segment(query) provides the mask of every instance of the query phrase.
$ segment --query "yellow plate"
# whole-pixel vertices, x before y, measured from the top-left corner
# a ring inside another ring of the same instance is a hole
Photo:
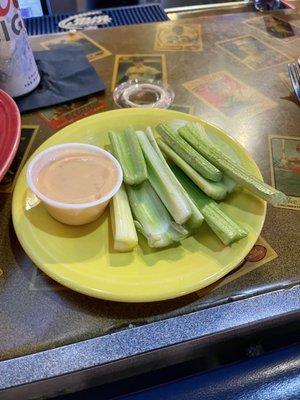
[[[216,281],[238,265],[247,254],[255,243],[263,226],[266,209],[265,203],[243,190],[228,197],[222,206],[231,217],[249,230],[249,236],[230,246],[225,247],[204,223],[198,235],[185,239],[180,245],[159,250],[151,250],[141,239],[137,250],[131,253],[118,253],[113,250],[111,229],[109,221],[108,212],[97,221],[82,227],[72,227],[59,223],[49,216],[42,204],[25,211],[25,205],[28,194],[25,177],[26,165],[20,175],[14,191],[12,210],[14,227],[20,242],[27,254],[42,271],[61,284],[81,293],[104,299],[127,302],[147,302],[168,299],[184,295],[202,288]],[[259,170],[255,163],[243,148],[223,131],[194,116],[168,110],[140,109],[124,109],[98,114],[81,120],[61,130],[39,147],[37,153],[55,144],[71,142],[80,142],[103,146],[109,144],[107,130],[120,131],[131,123],[138,129],[142,129],[149,125],[154,127],[159,122],[175,119],[183,119],[189,121],[200,121],[205,124],[211,138],[221,143],[224,151],[241,162],[249,172],[261,178]]]

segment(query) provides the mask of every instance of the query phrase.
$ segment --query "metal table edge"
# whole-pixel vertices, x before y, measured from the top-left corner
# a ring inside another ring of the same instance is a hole
[[[198,339],[203,340],[212,335],[238,330],[243,327],[261,324],[265,320],[275,319],[291,314],[298,314],[300,307],[300,286],[295,286],[288,289],[284,289],[225,304],[210,308],[144,325],[123,330],[80,342],[0,362],[0,399],[7,390],[69,374],[75,374],[82,370],[102,366],[137,356],[143,357],[147,353],[162,349],[166,350],[170,347]]]

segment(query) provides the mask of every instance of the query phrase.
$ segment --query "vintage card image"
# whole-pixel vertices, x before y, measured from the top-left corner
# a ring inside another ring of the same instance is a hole
[[[257,29],[270,36],[284,42],[290,42],[295,40],[300,37],[300,28],[295,25],[283,20],[277,16],[271,15],[264,15],[266,16],[251,19],[244,22],[251,27]]]
[[[217,43],[218,46],[227,52],[230,56],[239,61],[251,69],[256,71],[265,69],[279,64],[286,63],[290,61],[289,57],[270,46],[253,36],[248,35],[230,39]]]
[[[48,108],[41,110],[40,113],[41,117],[47,122],[48,126],[54,129],[59,129],[68,125],[83,118],[102,111],[108,107],[106,102],[98,97],[100,96],[89,96],[87,98],[60,105],[56,107]]]
[[[285,72],[281,72],[278,74],[280,79],[285,86],[285,87],[291,91],[293,91],[292,85],[290,80],[288,72],[287,71]]]
[[[197,292],[198,296],[201,297],[215,290],[220,288],[233,281],[262,266],[278,257],[277,253],[275,251],[265,239],[260,236],[256,243],[248,254],[244,259],[237,267],[224,277],[215,283]]]
[[[173,104],[168,108],[171,110],[177,111],[189,114],[192,114],[193,112],[193,106],[183,105],[177,104]]]
[[[66,45],[79,49],[83,52],[89,61],[93,61],[101,59],[111,55],[111,52],[106,49],[82,33],[73,33],[75,34],[60,35],[56,36],[52,39],[40,43],[46,49],[51,50],[64,49]]]
[[[201,25],[196,23],[180,23],[172,24],[165,23],[157,26],[156,36],[155,43],[155,51],[188,51],[197,52],[202,50]]]
[[[270,156],[270,164],[272,184],[277,189],[285,193],[288,197],[288,202],[277,206],[277,207],[300,210],[300,138],[284,136],[269,136]]]
[[[192,81],[184,83],[183,86],[206,104],[222,113],[225,117],[230,118],[243,119],[251,117],[264,111],[277,106],[277,104],[251,87],[242,82],[226,71],[220,71],[215,73],[206,75]]]
[[[291,17],[292,15],[293,19],[289,22],[295,26],[299,27],[300,29],[300,13],[299,10],[297,14],[299,15],[291,14],[288,16]]]
[[[166,64],[165,55],[149,54],[145,55],[137,54],[133,54],[129,55],[116,55],[112,83],[112,90],[118,85],[122,83],[131,80],[152,81],[159,80],[164,82],[162,83],[167,83],[167,79]]]
[[[30,126],[24,125],[21,129],[21,134],[20,143],[16,154],[12,163],[10,167],[3,178],[0,183],[0,193],[8,193],[12,192],[17,178],[26,160],[35,136],[40,126],[34,126],[36,125]]]

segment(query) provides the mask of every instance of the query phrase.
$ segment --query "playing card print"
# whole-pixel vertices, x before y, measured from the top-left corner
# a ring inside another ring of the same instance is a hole
[[[253,70],[260,70],[268,68],[282,63],[286,63],[290,60],[289,57],[275,49],[253,36],[247,35],[220,42],[218,42],[218,46],[227,52],[230,56],[234,58],[241,62],[248,67]]]
[[[145,81],[150,82],[148,81],[162,80],[165,84],[167,79],[166,68],[166,63],[164,55],[146,55],[135,54],[131,55],[116,55],[114,70],[112,84],[112,90],[118,85],[125,82],[132,80]]]
[[[202,50],[201,25],[194,23],[188,23],[166,24],[167,23],[158,25],[156,33],[155,46],[155,51],[192,51],[196,52]]]
[[[184,83],[183,86],[206,104],[221,112],[225,117],[242,119],[251,117],[268,109],[275,107],[277,104],[251,87],[236,78],[226,71],[222,71],[206,75],[192,81]]]
[[[109,51],[82,33],[76,33],[72,34],[62,35],[57,36],[53,39],[48,40],[40,43],[45,49],[52,50],[63,49],[67,46],[72,48],[79,49],[84,53],[89,61],[94,61],[112,55]]]
[[[90,96],[87,98],[78,100],[57,106],[57,107],[48,108],[41,110],[40,114],[42,117],[52,129],[59,129],[83,118],[88,116],[102,111],[107,108],[107,103],[103,100],[97,96]]]
[[[277,253],[275,251],[267,241],[263,237],[259,236],[254,246],[239,265],[223,278],[222,278],[215,283],[197,292],[198,296],[201,297],[215,290],[220,288],[233,281],[262,266],[278,257]]]
[[[270,152],[270,163],[272,183],[275,188],[283,192],[288,196],[288,203],[280,204],[279,207],[300,210],[300,138],[284,136],[269,136]]]

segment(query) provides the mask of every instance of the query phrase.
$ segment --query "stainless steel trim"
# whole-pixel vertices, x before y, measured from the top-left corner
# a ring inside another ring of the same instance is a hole
[[[212,9],[231,8],[235,7],[233,8],[244,6],[248,6],[246,5],[250,4],[243,1],[239,1],[235,2],[218,3],[210,4],[205,4],[189,6],[175,7],[167,8],[163,10],[167,13],[191,12],[193,12],[207,10]]]
[[[283,320],[288,316],[293,316],[293,320],[299,317],[300,301],[300,286],[295,286],[290,288],[263,294],[168,319],[163,320],[109,334],[92,339],[21,357],[0,362],[0,399],[32,398],[33,392],[41,398],[51,392],[44,393],[46,386],[42,382],[52,382],[53,391],[58,381],[60,390],[70,390],[70,380],[73,374],[78,377],[82,376],[81,387],[88,387],[92,381],[83,377],[87,370],[102,371],[102,377],[114,365],[122,363],[124,372],[130,368],[130,359],[140,358],[140,366],[134,374],[138,374],[147,363],[148,356],[154,352],[165,351],[164,362],[169,362],[172,357],[172,348],[197,342],[197,346],[205,345],[219,335],[223,335],[223,340],[229,336],[238,336],[242,330],[249,332],[262,326],[268,321]],[[112,373],[111,380],[120,378],[120,374]],[[101,380],[101,375],[98,374],[95,379]],[[23,396],[14,397],[17,392]]]

